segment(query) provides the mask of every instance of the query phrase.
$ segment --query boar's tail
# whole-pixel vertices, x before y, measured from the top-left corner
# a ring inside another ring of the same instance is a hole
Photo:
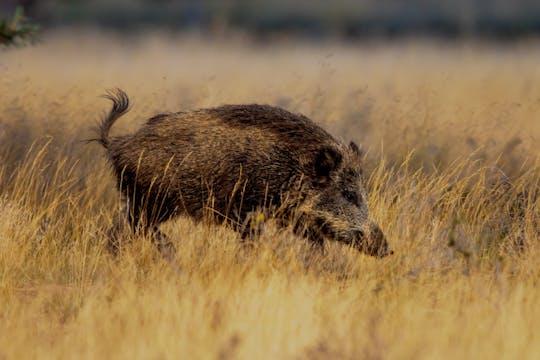
[[[129,98],[125,92],[119,88],[115,88],[107,91],[107,92],[103,97],[107,99],[112,101],[113,105],[110,111],[101,121],[98,128],[99,136],[96,140],[100,143],[106,148],[110,147],[109,146],[109,132],[112,126],[117,119],[129,111],[130,101],[129,103]]]

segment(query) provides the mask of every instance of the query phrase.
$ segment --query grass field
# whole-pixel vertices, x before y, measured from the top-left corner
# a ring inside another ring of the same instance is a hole
[[[411,43],[338,45],[254,44],[242,40],[216,41],[152,34],[139,38],[118,38],[106,33],[47,34],[38,46],[0,51],[0,359],[47,358],[117,358],[320,359],[327,358],[382,359],[466,358],[537,359],[540,355],[540,180],[540,50],[534,41],[511,45]],[[102,147],[85,143],[109,103],[98,96],[110,87],[122,87],[133,99],[133,110],[112,129],[117,134],[135,129],[154,113],[234,103],[269,103],[308,115],[337,136],[361,143],[366,151],[366,173],[373,215],[386,233],[395,254],[379,261],[337,244],[327,244],[325,254],[314,250],[304,241],[271,226],[250,248],[242,245],[237,234],[222,226],[209,227],[182,218],[162,226],[178,247],[177,268],[162,260],[147,239],[140,239],[116,259],[105,250],[106,232],[114,215],[118,195]]]

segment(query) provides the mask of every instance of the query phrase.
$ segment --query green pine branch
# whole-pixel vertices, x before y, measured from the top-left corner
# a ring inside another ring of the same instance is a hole
[[[30,42],[34,39],[39,27],[36,25],[29,22],[27,17],[24,14],[24,9],[20,6],[16,8],[13,18],[10,20],[0,20],[0,45],[16,45]]]

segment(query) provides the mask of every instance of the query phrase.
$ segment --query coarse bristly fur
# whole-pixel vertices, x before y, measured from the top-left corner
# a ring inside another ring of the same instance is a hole
[[[382,231],[371,219],[367,205],[367,196],[361,180],[361,152],[355,143],[344,145],[308,118],[279,108],[267,105],[226,105],[214,108],[153,116],[136,133],[109,138],[109,131],[116,120],[130,109],[128,96],[119,88],[105,95],[114,103],[111,111],[101,122],[98,141],[107,149],[107,155],[114,168],[118,186],[123,195],[126,218],[132,230],[150,233],[162,251],[174,252],[171,242],[156,228],[160,223],[178,215],[186,215],[198,220],[209,218],[219,221],[226,221],[246,237],[252,229],[249,219],[269,215],[277,219],[280,225],[293,227],[296,233],[320,244],[325,239],[336,240],[356,247],[367,254],[382,257],[391,253]],[[111,231],[110,247],[116,251],[119,245],[118,232],[120,222]]]

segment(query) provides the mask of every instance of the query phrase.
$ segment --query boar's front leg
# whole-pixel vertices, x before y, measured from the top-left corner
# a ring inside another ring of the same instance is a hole
[[[166,260],[171,261],[175,258],[176,251],[175,247],[171,240],[166,234],[159,230],[157,226],[154,226],[150,229],[149,227],[149,235],[151,236],[152,242],[156,244],[159,251]]]

